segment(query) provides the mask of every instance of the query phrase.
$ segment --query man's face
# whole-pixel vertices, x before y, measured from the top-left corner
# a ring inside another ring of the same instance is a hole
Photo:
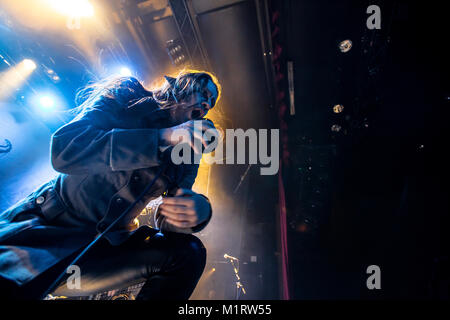
[[[212,81],[210,80],[204,88],[200,92],[195,92],[188,96],[180,102],[186,105],[177,116],[183,122],[191,120],[196,120],[205,117],[208,112],[215,104],[217,100],[218,94],[216,87]]]

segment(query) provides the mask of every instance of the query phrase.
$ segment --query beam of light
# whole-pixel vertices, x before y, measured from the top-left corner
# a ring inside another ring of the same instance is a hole
[[[8,99],[15,91],[21,87],[26,80],[33,72],[37,67],[36,63],[30,59],[25,59],[16,65],[9,68],[0,74],[0,83],[2,84],[0,87],[0,100]]]
[[[47,3],[57,12],[64,15],[71,17],[92,17],[94,14],[94,9],[91,3],[87,0],[46,0]]]
[[[216,269],[217,268],[213,267],[211,268],[203,274],[202,279],[205,280],[212,276],[213,274],[214,272],[215,274]]]
[[[88,73],[96,73],[101,74],[104,70],[104,65],[99,57],[98,46],[99,41],[103,43],[108,43],[115,46],[121,46],[120,41],[113,31],[110,27],[110,11],[101,3],[105,3],[109,1],[66,0],[0,0],[1,8],[18,23],[18,27],[15,31],[18,37],[24,36],[21,31],[24,28],[18,28],[21,26],[43,34],[49,32],[64,39],[68,38],[70,47],[77,53],[68,55],[71,59]],[[83,60],[90,61],[84,64]],[[83,58],[73,58],[81,56]],[[151,65],[150,60],[147,64]]]

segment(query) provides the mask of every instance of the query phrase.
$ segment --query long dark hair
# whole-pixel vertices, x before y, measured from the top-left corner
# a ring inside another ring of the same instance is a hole
[[[221,87],[217,78],[211,73],[203,71],[193,70],[183,70],[175,77],[166,77],[166,80],[164,84],[158,88],[152,90],[155,101],[163,108],[174,103],[179,101],[188,95],[203,89],[210,80],[215,85],[218,95],[216,102],[219,100],[221,93]]]
[[[100,100],[109,99],[124,108],[128,107],[139,102],[143,99],[152,99],[162,108],[168,108],[172,105],[188,95],[204,88],[210,80],[216,87],[218,94],[216,104],[219,99],[221,94],[221,87],[219,82],[215,76],[209,72],[194,70],[183,70],[175,77],[166,77],[166,81],[160,86],[148,91],[139,80],[134,77],[112,77],[104,79],[88,85],[78,91],[75,100],[77,107],[71,110],[79,117],[94,108]]]
[[[151,97],[152,93],[144,88],[144,87],[140,81],[134,77],[119,77],[115,76],[113,77],[105,78],[99,81],[94,82],[80,89],[75,96],[75,103],[77,107],[70,111],[79,117],[92,110],[97,106],[100,101],[108,100],[112,101],[121,106],[126,107],[134,102],[146,97]]]

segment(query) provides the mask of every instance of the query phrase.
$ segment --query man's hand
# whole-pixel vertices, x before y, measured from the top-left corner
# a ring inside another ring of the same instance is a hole
[[[159,144],[161,147],[170,146],[174,146],[180,143],[187,143],[193,149],[196,154],[201,154],[202,150],[198,148],[202,146],[205,148],[208,146],[209,142],[204,140],[204,132],[209,129],[211,134],[214,129],[214,135],[219,138],[219,134],[213,123],[210,121],[204,119],[202,120],[195,120],[198,121],[202,121],[201,130],[194,130],[194,126],[195,122],[192,120],[173,127],[161,129],[159,131]],[[200,140],[202,142],[198,146],[194,143],[194,139]]]
[[[163,202],[159,207],[158,212],[166,217],[166,222],[181,228],[191,228],[196,226],[207,220],[209,217],[211,207],[207,199],[189,189],[179,188],[174,197],[167,197],[163,198]]]

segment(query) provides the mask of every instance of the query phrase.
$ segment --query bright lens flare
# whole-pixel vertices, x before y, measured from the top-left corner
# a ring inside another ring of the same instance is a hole
[[[92,17],[94,14],[94,10],[92,4],[87,0],[46,0],[47,3],[58,13],[72,17]]]
[[[55,103],[54,99],[52,97],[48,96],[42,96],[39,100],[40,106],[45,109],[50,109],[54,107]]]
[[[130,69],[126,67],[122,67],[120,70],[120,75],[123,76],[131,76],[132,74],[132,73]]]
[[[33,108],[34,113],[44,118],[54,117],[58,115],[57,111],[63,109],[63,102],[58,95],[52,92],[43,91],[32,96],[29,96],[28,101],[28,105]]]

